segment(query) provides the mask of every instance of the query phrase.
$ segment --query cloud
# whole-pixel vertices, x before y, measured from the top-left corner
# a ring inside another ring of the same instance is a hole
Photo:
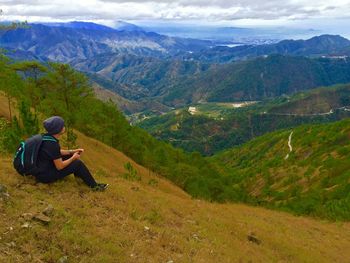
[[[287,0],[283,1],[277,0],[204,0],[164,0],[160,2],[153,1],[131,0],[80,0],[82,1],[63,0],[0,0],[0,9],[3,9],[4,15],[7,19],[25,19],[29,21],[76,20],[103,20],[107,21],[124,20],[186,20],[233,21],[246,19],[261,20],[302,20],[312,18],[335,18],[350,13],[350,0],[326,0]]]

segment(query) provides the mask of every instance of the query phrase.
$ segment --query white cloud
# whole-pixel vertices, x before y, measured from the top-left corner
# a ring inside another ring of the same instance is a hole
[[[187,20],[228,21],[254,20],[259,21],[277,21],[304,20],[316,18],[318,19],[323,18],[329,19],[341,17],[346,17],[350,12],[350,0],[287,0],[283,1],[277,0],[190,0],[173,0],[153,1],[131,0],[83,0],[79,1],[65,0],[0,0],[0,9],[4,10],[4,15],[2,19],[6,19],[10,20],[15,19],[33,21],[60,21],[75,20],[104,21],[108,23],[118,20],[174,20],[178,21]]]

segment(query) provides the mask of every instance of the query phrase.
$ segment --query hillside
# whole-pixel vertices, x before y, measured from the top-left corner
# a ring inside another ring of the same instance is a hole
[[[74,67],[89,74],[91,78],[102,86],[127,98],[133,100],[145,99],[158,102],[173,107],[179,107],[193,103],[208,102],[228,102],[250,100],[259,100],[276,97],[286,94],[288,95],[322,86],[328,86],[343,83],[348,83],[350,79],[350,68],[349,59],[337,59],[323,58],[313,59],[305,57],[296,57],[281,55],[273,55],[220,65],[204,63],[196,61],[185,61],[170,59],[162,59],[145,57],[105,54],[93,57],[95,58],[88,61],[78,59],[71,62]]]
[[[162,112],[166,112],[170,110],[170,108],[156,101],[139,100],[137,101],[129,100],[121,96],[117,93],[107,89],[103,87],[95,82],[92,85],[95,94],[97,98],[101,100],[106,102],[111,100],[118,108],[118,109],[126,114],[130,114],[142,112],[142,113],[149,112],[155,112],[157,113]]]
[[[104,87],[129,99],[138,100],[144,98],[155,98],[168,91],[169,87],[172,83],[177,82],[190,76],[197,75],[209,69],[211,65],[202,63],[196,62],[167,59],[162,59],[129,55],[113,54],[108,53],[100,55],[88,60],[82,60],[76,59],[70,62],[75,68],[83,72],[87,72],[92,79]]]
[[[343,59],[295,57],[280,55],[274,55],[221,65],[200,63],[195,61],[166,60],[162,59],[132,56],[106,55],[96,56],[92,61],[80,60],[71,61],[74,67],[88,73],[91,78],[100,85],[130,100],[138,100],[143,99],[164,104],[171,107],[181,107],[189,104],[205,102],[235,102],[267,99],[285,95],[290,95],[302,91],[313,89],[317,87],[348,83],[350,74],[349,59]]]
[[[202,73],[174,83],[168,87],[168,91],[163,97],[163,102],[169,105],[177,105],[200,102],[200,101],[227,102],[250,100],[261,100],[265,98],[280,96],[284,94],[288,95],[305,90],[307,90],[321,86],[329,86],[334,84],[347,83],[350,81],[349,77],[350,66],[349,59],[330,59],[326,58],[314,59],[303,57],[297,57],[278,55],[271,55],[245,61],[220,65]]]
[[[250,141],[242,146],[238,146],[214,156],[212,160],[218,163],[230,179],[233,187],[237,191],[236,198],[243,201],[294,212],[298,214],[306,214],[334,219],[349,220],[350,216],[349,165],[350,147],[350,118],[338,122],[318,125],[304,125],[289,129],[267,134]]]
[[[234,107],[234,103],[207,103],[193,104],[190,106],[196,110],[194,114],[189,113],[188,107],[171,111],[169,113],[139,120],[136,124],[145,129],[156,137],[188,151],[198,151],[205,155],[212,155],[219,151],[238,145],[263,134],[280,129],[293,127],[307,123],[316,123],[333,122],[350,116],[350,113],[345,106],[350,106],[350,85],[346,84],[320,88],[308,91],[297,93],[291,96],[282,96],[277,98],[264,100],[245,107]]]
[[[23,178],[16,174],[12,168],[10,156],[0,155],[0,184],[6,186],[10,196],[7,201],[0,199],[0,262],[56,262],[67,257],[69,262],[234,262],[341,262],[350,257],[349,247],[350,243],[350,223],[330,223],[249,206],[237,204],[216,204],[192,199],[176,186],[138,165],[121,153],[97,141],[78,133],[78,144],[86,149],[83,159],[92,170],[99,181],[111,183],[109,190],[101,193],[92,192],[83,185],[71,177],[51,185],[35,184],[31,178]],[[121,175],[127,172],[123,167],[126,162],[131,162],[142,178],[141,182],[125,180]],[[29,213],[35,214],[44,210],[50,205],[54,208],[49,215],[51,222],[47,224],[31,219]]]

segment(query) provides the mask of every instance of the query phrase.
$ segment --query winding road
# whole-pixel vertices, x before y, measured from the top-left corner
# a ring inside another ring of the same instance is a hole
[[[319,113],[307,114],[289,113],[280,113],[266,112],[262,112],[262,114],[274,115],[287,116],[317,116],[328,115],[332,114],[337,110],[339,110],[350,111],[349,106],[345,106],[337,108],[333,109],[329,109],[331,110],[329,112]]]
[[[292,131],[289,136],[288,143],[289,148],[290,152],[286,155],[284,159],[285,159],[285,160],[289,158],[289,154],[291,153],[293,149],[291,143],[291,142],[293,131]]]

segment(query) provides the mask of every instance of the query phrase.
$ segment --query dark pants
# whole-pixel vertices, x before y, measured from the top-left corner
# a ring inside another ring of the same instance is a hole
[[[36,174],[36,178],[39,182],[46,183],[51,183],[58,180],[63,178],[73,173],[74,175],[75,176],[80,178],[84,181],[87,186],[93,187],[97,184],[88,169],[85,165],[81,160],[77,159],[61,170],[54,169],[49,171],[45,171],[45,173],[41,173],[37,175]],[[62,159],[65,160],[70,158],[70,156],[62,156]]]

